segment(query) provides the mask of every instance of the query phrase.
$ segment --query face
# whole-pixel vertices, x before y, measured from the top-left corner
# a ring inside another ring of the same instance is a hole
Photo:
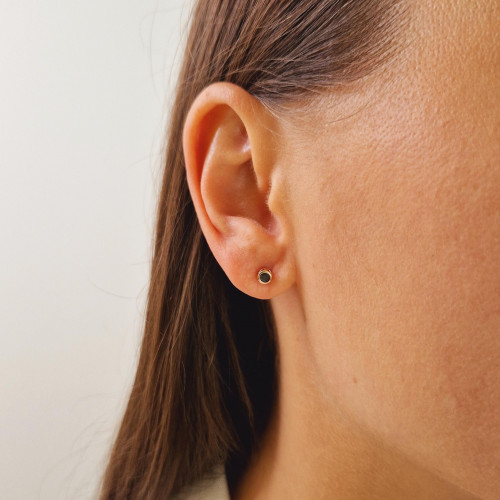
[[[332,400],[366,429],[420,463],[473,492],[491,498],[500,485],[500,4],[495,0],[427,2],[414,2],[406,52],[392,67],[355,92],[326,97],[300,128],[287,130],[287,181],[293,203],[288,206],[295,239],[298,279],[302,295],[312,360]]]

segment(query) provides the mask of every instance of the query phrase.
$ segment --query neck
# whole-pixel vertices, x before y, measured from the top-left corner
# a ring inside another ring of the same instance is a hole
[[[315,499],[347,498],[351,500],[364,499],[377,499],[438,500],[442,499],[469,500],[475,497],[411,461],[395,450],[389,448],[358,426],[337,408],[323,395],[308,346],[304,319],[295,288],[271,300],[278,330],[279,368],[279,389],[273,414],[258,451],[240,479],[233,497],[237,500],[264,499],[283,500],[292,498]]]

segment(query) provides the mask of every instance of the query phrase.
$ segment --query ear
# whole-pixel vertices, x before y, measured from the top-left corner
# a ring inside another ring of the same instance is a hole
[[[260,102],[239,86],[226,82],[216,82],[204,88],[192,104],[186,118],[183,131],[183,147],[188,185],[200,225],[210,249],[232,283],[243,292],[255,298],[267,299],[280,294],[295,282],[295,272],[284,211],[280,210],[284,187],[278,174],[279,149],[276,142],[278,121]],[[258,271],[263,267],[272,271],[272,280],[266,284],[259,283]]]

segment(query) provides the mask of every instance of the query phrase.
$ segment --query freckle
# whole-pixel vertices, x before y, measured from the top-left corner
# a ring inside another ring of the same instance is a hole
[[[353,381],[356,385],[357,383],[357,378],[355,377],[353,377]]]

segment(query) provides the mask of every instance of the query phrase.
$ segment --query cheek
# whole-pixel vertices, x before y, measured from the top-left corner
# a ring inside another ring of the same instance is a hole
[[[493,118],[486,123],[470,109],[466,119],[436,110],[435,101],[413,110],[411,116],[397,106],[384,129],[368,122],[365,129],[356,131],[360,143],[377,144],[374,148],[330,152],[331,148],[319,146],[300,162],[318,166],[292,180],[292,198],[299,201],[294,212],[299,280],[314,361],[334,402],[370,431],[409,456],[457,481],[472,485],[484,480],[500,486],[500,201],[500,134]]]

